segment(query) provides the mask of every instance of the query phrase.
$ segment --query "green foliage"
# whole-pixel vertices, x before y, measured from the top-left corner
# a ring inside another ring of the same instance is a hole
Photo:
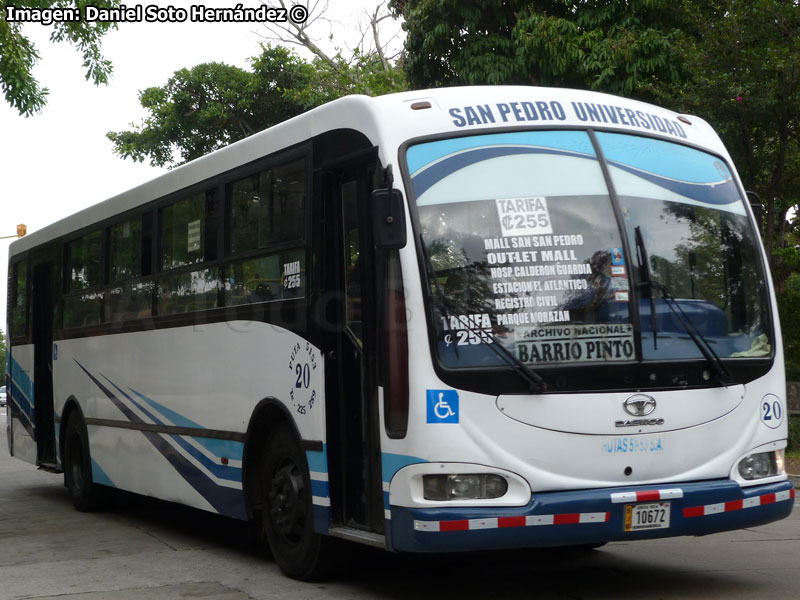
[[[787,381],[800,381],[800,363],[786,360],[785,365],[785,372]]]
[[[800,180],[800,4],[775,0],[755,0],[746,3],[730,0],[695,1],[683,0],[684,22],[678,44],[679,60],[689,68],[687,77],[670,85],[663,82],[653,86],[653,92],[660,102],[683,112],[698,114],[710,122],[720,134],[737,166],[746,188],[757,193],[765,207],[763,234],[776,289],[782,295],[790,275],[800,270],[800,240],[797,235],[798,217],[790,222],[792,210],[797,210],[800,199],[798,184]]]
[[[794,415],[789,417],[788,424],[788,431],[787,452],[795,454],[800,453],[800,416]]]
[[[303,109],[284,97],[284,90],[305,85],[309,76],[307,65],[287,49],[269,47],[253,62],[254,70],[250,71],[220,63],[207,63],[175,72],[164,87],[150,87],[139,93],[140,104],[151,114],[132,131],[110,132],[106,135],[114,144],[116,153],[139,162],[149,158],[152,165],[162,166],[172,164],[177,153],[183,161],[189,161],[297,114]]]
[[[653,0],[587,2],[562,0],[532,3],[521,0],[497,0],[463,4],[457,0],[396,0],[390,4],[395,14],[405,17],[406,41],[406,73],[411,85],[425,87],[459,84],[527,84],[581,87],[628,95],[646,96],[654,80],[677,80],[680,76],[673,47],[680,15],[673,5]]]
[[[783,336],[784,354],[786,365],[787,378],[800,382],[800,320],[798,316],[800,312],[800,274],[796,273],[788,278],[786,286],[782,293],[778,294],[778,303]]]
[[[800,272],[800,76],[800,3],[777,0],[681,0],[669,3],[652,0],[614,1],[549,0],[533,3],[522,0],[484,0],[475,4],[452,0],[393,0],[390,4],[394,14],[406,18],[406,73],[412,86],[429,87],[470,84],[531,84],[586,88],[654,101],[683,113],[697,114],[711,122],[726,144],[748,190],[756,191],[766,208],[762,232],[779,301],[787,356],[800,361],[800,294],[786,289],[793,274]]]
[[[78,8],[82,16],[86,6],[90,4],[99,8],[112,8],[120,6],[119,0],[0,0],[0,87],[7,102],[22,115],[27,116],[40,112],[46,103],[48,89],[42,87],[31,73],[40,56],[34,44],[22,32],[22,23],[5,21],[6,7],[45,9],[62,8]],[[76,21],[53,22],[50,42],[69,42],[81,53],[87,80],[91,80],[97,85],[107,83],[113,65],[101,55],[101,39],[110,28],[116,28],[116,23],[104,22],[90,22],[80,19]]]
[[[355,64],[349,64],[338,54],[333,60],[333,64],[318,58],[309,63],[287,48],[264,45],[260,55],[251,60],[252,70],[247,70],[219,63],[208,63],[177,71],[163,87],[151,87],[139,93],[140,104],[150,113],[144,122],[127,131],[110,132],[106,135],[114,144],[114,151],[122,157],[140,161],[148,159],[153,166],[175,166],[194,159],[341,96],[356,93],[384,93],[404,89],[405,83],[401,71],[395,68],[386,70],[375,56],[356,56]]]

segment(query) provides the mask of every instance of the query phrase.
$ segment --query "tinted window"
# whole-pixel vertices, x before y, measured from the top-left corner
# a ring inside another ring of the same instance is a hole
[[[231,251],[235,254],[264,248],[279,243],[302,239],[304,226],[305,180],[305,159],[299,159],[283,165],[270,168],[232,183],[229,187],[229,194],[231,210]]]
[[[67,296],[64,299],[64,327],[67,328],[95,325],[101,322],[103,293],[90,293]]]
[[[688,318],[720,357],[746,357],[769,356],[772,350],[765,292],[767,286],[761,263],[756,232],[752,228],[731,172],[722,160],[702,151],[660,140],[621,134],[600,132],[596,135],[609,164],[609,171],[618,196],[631,249],[637,247],[635,231],[639,230],[655,288],[652,292],[645,284],[640,309],[644,358],[698,358],[703,355],[688,337],[680,318]],[[641,273],[641,255],[627,263]],[[677,315],[669,306],[680,307]],[[674,303],[668,302],[668,295],[676,298]]]
[[[105,320],[111,322],[125,321],[131,319],[150,317],[152,313],[152,291],[153,285],[151,281],[124,284],[110,289],[105,292]]]
[[[102,238],[101,231],[97,230],[68,244],[69,270],[69,281],[68,286],[70,291],[86,289],[100,285],[102,281],[101,274],[101,242]]]
[[[26,335],[26,309],[27,287],[27,262],[19,262],[14,265],[14,284],[12,296],[9,300],[12,306],[11,315],[11,337],[17,337]]]
[[[158,314],[163,315],[199,311],[217,307],[218,269],[212,268],[189,272],[184,272],[159,278],[159,301]]]
[[[169,269],[202,262],[205,256],[206,192],[201,192],[161,209],[161,269]]]
[[[436,342],[441,362],[450,367],[469,367],[505,364],[505,360],[490,348],[497,342],[531,365],[563,363],[625,361],[634,358],[633,330],[629,315],[630,286],[620,234],[598,159],[586,132],[573,131],[513,133],[459,138],[411,146],[407,155],[429,270]]]
[[[305,296],[305,250],[295,250],[239,262],[229,266],[226,284],[226,305],[231,306],[300,297]]]
[[[110,281],[113,282],[141,276],[142,224],[141,216],[129,221],[112,226],[109,231],[110,255]]]

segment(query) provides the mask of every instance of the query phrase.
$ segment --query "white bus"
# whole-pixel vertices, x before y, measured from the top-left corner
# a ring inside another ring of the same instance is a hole
[[[302,580],[321,575],[338,537],[402,552],[437,552],[569,545],[591,547],[610,541],[712,533],[774,521],[791,514],[794,492],[782,466],[787,433],[782,345],[774,294],[753,214],[729,156],[714,131],[703,120],[637,102],[592,92],[528,87],[467,87],[338,100],[213,153],[29,235],[10,246],[8,449],[20,459],[60,473],[78,510],[94,508],[108,486],[251,521],[263,532],[281,569]]]

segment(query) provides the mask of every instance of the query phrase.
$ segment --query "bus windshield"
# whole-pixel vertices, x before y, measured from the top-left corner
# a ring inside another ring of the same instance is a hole
[[[687,331],[687,321],[721,359],[772,355],[766,311],[765,283],[756,238],[730,170],[719,158],[695,149],[656,139],[613,133],[596,133],[597,147],[587,132],[574,130],[503,133],[455,138],[411,145],[406,154],[426,264],[438,360],[448,368],[470,368],[507,364],[489,345],[499,342],[524,363],[536,366],[704,358],[697,343]]]

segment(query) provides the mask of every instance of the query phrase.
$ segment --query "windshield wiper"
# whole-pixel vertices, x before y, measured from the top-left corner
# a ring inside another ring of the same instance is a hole
[[[725,386],[734,381],[721,359],[716,353],[707,338],[701,333],[692,320],[683,310],[679,303],[669,292],[666,286],[654,280],[650,272],[646,248],[639,226],[634,229],[637,251],[640,262],[640,277],[642,281],[640,287],[648,287],[650,292],[651,319],[653,328],[654,344],[654,349],[657,349],[655,338],[657,329],[656,322],[655,304],[653,294],[653,289],[659,290],[665,303],[714,370],[721,384]]]
[[[531,392],[540,393],[547,391],[547,384],[537,373],[507,349],[497,337],[490,331],[475,328],[470,322],[468,318],[462,318],[453,314],[454,310],[461,314],[467,314],[465,308],[445,298],[441,293],[437,284],[436,294],[440,297],[431,299],[442,311],[448,320],[452,317],[468,331],[483,341],[487,339],[492,343],[484,344],[506,362],[529,384]]]
[[[464,326],[468,331],[482,340],[488,338],[492,343],[484,344],[505,361],[522,378],[530,385],[530,392],[543,393],[547,391],[547,384],[537,373],[506,348],[491,331],[476,329],[467,318],[462,319],[452,314],[457,312],[463,315],[469,314],[466,308],[446,297],[440,287],[428,255],[424,240],[422,242],[423,256],[432,286],[433,295],[431,299],[440,309],[448,319],[452,317]],[[456,344],[455,349],[457,357],[458,348]]]

